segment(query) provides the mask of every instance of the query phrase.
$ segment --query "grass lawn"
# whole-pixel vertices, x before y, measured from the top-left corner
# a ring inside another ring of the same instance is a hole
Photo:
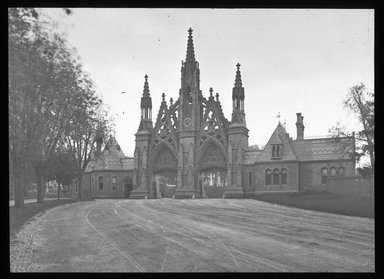
[[[257,195],[253,198],[258,200],[283,205],[299,208],[319,211],[337,214],[352,216],[374,218],[374,196],[355,195],[357,196],[342,195],[328,192],[300,192],[298,193],[274,194]]]
[[[60,200],[46,200],[42,204],[35,202],[29,203],[25,203],[25,208],[16,208],[13,206],[9,206],[10,216],[10,238],[13,239],[17,232],[27,220],[28,220],[39,213],[48,209],[68,203],[71,203],[79,201],[78,199],[64,199]]]

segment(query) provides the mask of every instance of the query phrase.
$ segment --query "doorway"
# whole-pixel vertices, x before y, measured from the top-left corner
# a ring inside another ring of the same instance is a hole
[[[124,196],[125,198],[129,198],[130,195],[133,188],[132,183],[132,181],[130,177],[126,177],[124,180]]]

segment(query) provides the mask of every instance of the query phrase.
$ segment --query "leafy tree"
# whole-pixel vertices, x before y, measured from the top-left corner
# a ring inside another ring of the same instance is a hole
[[[101,99],[98,98],[92,95],[92,91],[90,91],[88,96],[79,103],[77,115],[69,124],[73,127],[65,139],[66,146],[70,150],[76,171],[79,188],[78,197],[82,199],[82,176],[90,161],[94,157],[96,146],[96,136],[100,136],[106,139],[113,129],[112,119],[108,118],[108,112],[103,105]]]
[[[374,141],[374,92],[368,92],[365,86],[362,82],[360,85],[356,85],[350,88],[349,92],[344,102],[344,107],[346,108],[355,114],[361,125],[361,130],[355,132],[355,138],[357,142],[356,159],[358,162],[362,156],[369,156],[370,166],[364,166],[373,169],[375,161],[374,154],[375,156]],[[347,131],[346,127],[339,123],[338,123],[329,130],[333,135],[342,136],[351,135]],[[363,173],[367,173],[366,169]]]
[[[50,28],[50,23],[41,20],[38,12],[32,8],[9,8],[8,12],[9,30],[9,51],[8,55],[9,77],[9,155],[15,182],[15,207],[23,207],[23,186],[27,170],[33,168],[36,174],[38,195],[37,199],[39,203],[43,201],[42,179],[46,176],[46,164],[52,159],[59,146],[63,146],[67,140],[80,133],[78,126],[84,127],[87,134],[89,126],[94,127],[92,120],[101,103],[100,99],[96,97],[91,80],[84,74],[74,50],[68,47],[64,37]],[[67,14],[71,13],[71,9],[63,9]]]
[[[70,153],[65,151],[56,152],[45,162],[44,175],[48,180],[56,180],[58,184],[58,200],[60,196],[61,185],[70,185],[72,181],[76,176],[76,169],[74,168],[74,164],[72,160],[72,157]]]

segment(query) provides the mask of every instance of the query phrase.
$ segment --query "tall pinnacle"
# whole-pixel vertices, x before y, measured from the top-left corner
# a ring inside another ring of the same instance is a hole
[[[189,32],[187,48],[186,60],[187,64],[189,62],[194,62],[195,60],[194,48],[193,44],[192,31],[193,31],[190,27],[188,31]]]
[[[241,75],[240,70],[240,66],[241,66],[238,62],[236,66],[237,67],[236,76],[235,83],[235,87],[242,87]]]
[[[143,95],[141,99],[141,108],[146,108],[144,107],[152,108],[152,105],[148,83],[148,77],[149,76],[145,75],[145,80],[144,84]]]
[[[237,100],[236,99],[240,100],[244,100],[244,89],[242,85],[240,69],[240,65],[238,62],[236,66],[237,68],[235,82],[232,95],[233,100]]]

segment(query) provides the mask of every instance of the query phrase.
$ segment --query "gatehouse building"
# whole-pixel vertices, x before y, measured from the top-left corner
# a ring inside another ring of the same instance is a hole
[[[232,113],[229,119],[225,117],[219,98],[230,98],[230,96],[220,96],[211,89],[204,95],[200,87],[200,71],[199,64],[195,57],[192,29],[189,29],[186,58],[181,67],[181,84],[177,100],[170,99],[167,103],[164,92],[156,118],[152,118],[152,102],[149,86],[148,75],[144,76],[144,87],[140,105],[141,117],[136,135],[134,157],[126,157],[114,137],[110,138],[102,152],[100,148],[102,139],[98,140],[98,151],[94,159],[89,164],[82,180],[82,188],[83,196],[100,197],[126,197],[139,199],[168,197],[181,198],[219,197],[224,198],[250,196],[258,193],[271,192],[303,191],[310,189],[324,189],[326,178],[330,176],[352,176],[355,172],[355,163],[353,156],[355,145],[354,136],[346,137],[304,138],[304,117],[297,112],[296,139],[290,137],[283,124],[279,122],[264,148],[260,150],[249,144],[245,107],[246,91],[241,78],[241,65],[237,63],[234,73],[234,85],[232,89]]]

